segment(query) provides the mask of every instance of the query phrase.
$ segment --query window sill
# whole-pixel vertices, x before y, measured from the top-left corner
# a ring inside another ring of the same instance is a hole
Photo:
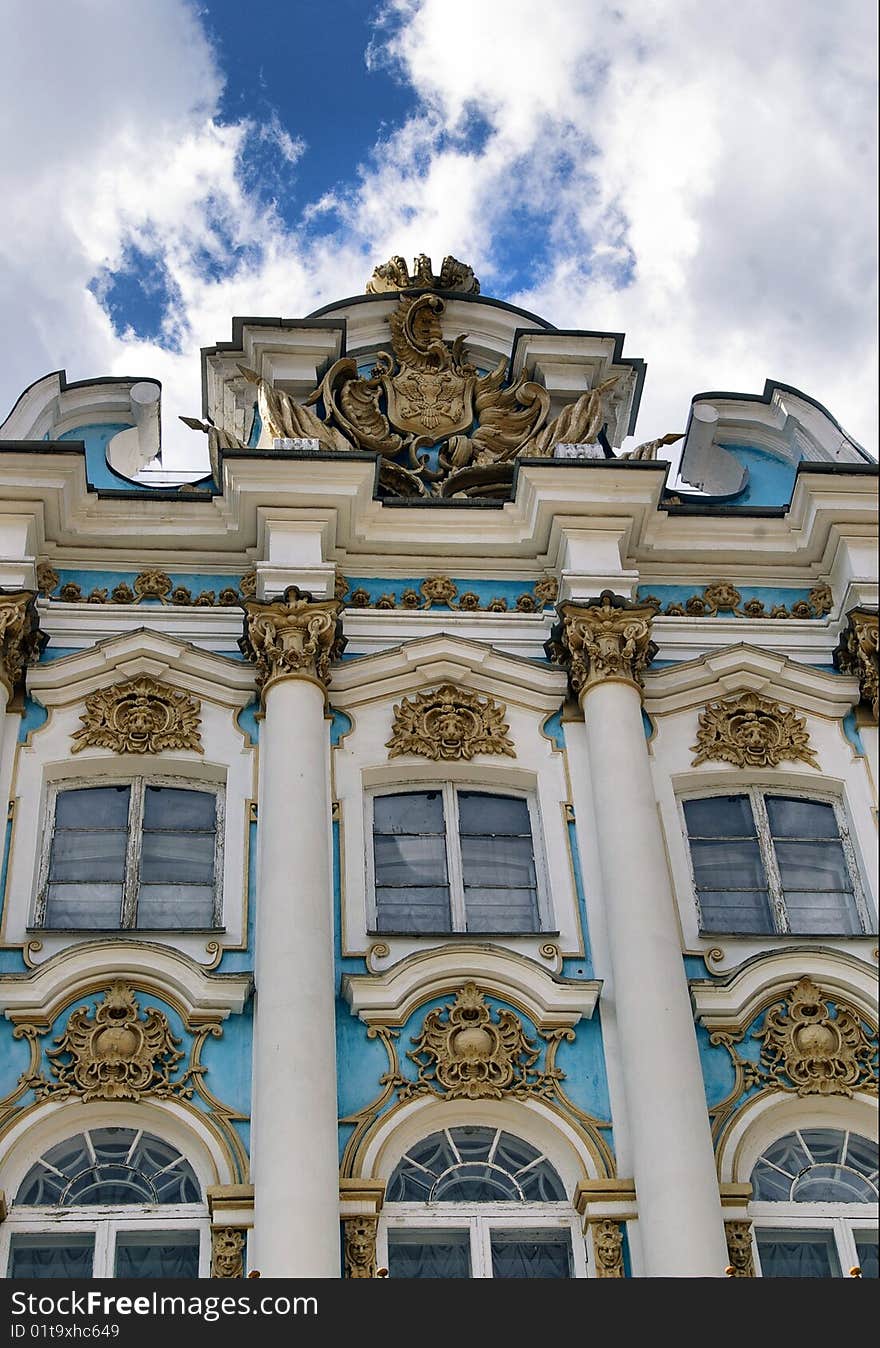
[[[410,932],[404,931],[368,929],[367,936],[371,939],[384,939],[390,937],[397,939],[441,938],[454,938],[459,940],[474,939],[480,940],[502,938],[506,940],[515,938],[530,939],[559,937],[559,930],[543,930],[531,932],[515,931],[492,931],[488,932],[468,931],[451,931],[447,930]]]
[[[94,935],[123,937],[128,938],[134,936],[152,936],[165,934],[207,936],[225,934],[226,927],[197,928],[173,927],[145,928],[91,928],[55,928],[43,926],[44,927],[26,927],[26,934],[35,936],[46,935],[57,936],[61,935],[78,936]]]
[[[774,932],[769,933],[734,931],[706,931],[701,929],[698,934],[700,939],[711,941],[720,939],[727,940],[746,940],[756,942],[769,942],[790,943],[794,941],[818,942],[827,941],[877,941],[877,932],[861,932],[853,934],[841,933],[804,933],[790,932],[786,933]]]

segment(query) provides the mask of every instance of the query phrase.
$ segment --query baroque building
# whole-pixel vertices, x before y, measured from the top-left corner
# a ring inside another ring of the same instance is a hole
[[[877,666],[876,465],[808,395],[769,381],[762,394],[699,393],[683,428],[629,450],[646,368],[615,333],[564,330],[481,293],[471,269],[448,257],[437,276],[425,257],[378,266],[365,292],[299,320],[234,318],[231,338],[202,350],[203,410],[187,423],[207,440],[211,471],[174,476],[160,461],[158,386],[148,380],[42,378],[23,393],[0,431],[0,782],[8,805],[0,878],[0,1269],[5,1277],[561,1277],[877,1276]]]

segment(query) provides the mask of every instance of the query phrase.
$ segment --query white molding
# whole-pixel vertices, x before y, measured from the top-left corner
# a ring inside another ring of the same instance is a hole
[[[710,699],[747,691],[782,698],[807,711],[833,718],[845,716],[860,698],[858,678],[829,673],[791,659],[786,655],[740,642],[665,669],[647,670],[645,677],[645,708],[652,715],[670,714],[703,704]]]
[[[722,980],[695,980],[690,985],[696,1013],[701,1023],[717,1028],[734,1029],[749,1023],[768,996],[778,994],[781,998],[803,977],[807,976],[830,995],[837,994],[855,1004],[860,1013],[877,1020],[877,977],[875,969],[850,955],[824,948],[793,946],[771,954],[762,954],[750,959]]]

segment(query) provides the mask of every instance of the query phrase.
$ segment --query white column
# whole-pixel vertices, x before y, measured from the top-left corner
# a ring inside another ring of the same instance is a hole
[[[333,904],[329,800],[329,738],[324,713],[330,651],[339,640],[338,601],[313,602],[293,587],[277,603],[248,602],[248,630],[242,646],[256,660],[263,687],[264,718],[260,735],[259,849],[255,970],[256,1004],[254,1063],[252,1172],[254,1181],[254,1224],[248,1263],[264,1277],[340,1277],[339,1191],[334,1017]]]
[[[641,1241],[647,1277],[723,1277],[728,1258],[706,1101],[681,944],[642,724],[639,674],[654,652],[649,639],[652,610],[638,607],[605,593],[597,603],[562,605],[563,629],[554,653],[569,664],[572,683],[583,707],[606,912],[609,956],[613,971],[623,1084],[631,1142]]]

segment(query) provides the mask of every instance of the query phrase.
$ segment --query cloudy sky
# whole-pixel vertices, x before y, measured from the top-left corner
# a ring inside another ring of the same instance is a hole
[[[636,441],[684,428],[691,395],[709,388],[760,392],[766,376],[796,386],[821,402],[876,456],[876,38],[872,5],[858,0],[509,0],[74,0],[3,0],[5,61],[0,91],[0,163],[6,187],[0,221],[0,305],[3,310],[0,419],[26,385],[57,367],[76,380],[108,374],[159,377],[162,383],[165,465],[189,464],[205,445],[175,419],[200,413],[199,347],[229,338],[232,314],[302,316],[324,303],[361,292],[374,264],[394,254],[452,254],[474,266],[484,291],[540,314],[559,326],[626,332],[625,351],[649,363]]]

